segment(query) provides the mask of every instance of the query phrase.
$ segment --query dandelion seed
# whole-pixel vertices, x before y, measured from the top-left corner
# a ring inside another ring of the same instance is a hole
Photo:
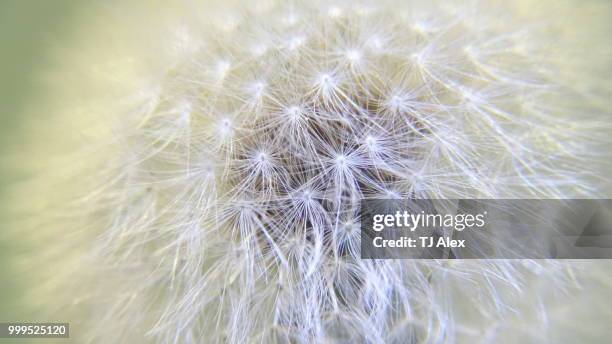
[[[329,98],[333,93],[337,87],[337,81],[334,76],[328,73],[322,73],[317,77],[315,86],[320,94],[325,98]]]
[[[224,118],[219,121],[218,130],[222,137],[228,137],[232,135],[233,131],[233,125],[231,120],[227,118]]]

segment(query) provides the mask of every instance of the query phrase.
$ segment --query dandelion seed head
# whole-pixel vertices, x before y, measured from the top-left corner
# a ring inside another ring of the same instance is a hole
[[[511,6],[500,13],[478,2],[468,5],[443,5],[435,1],[367,3],[304,3],[280,4],[268,0],[259,6],[218,3],[220,9],[187,5],[162,12],[172,23],[184,21],[186,36],[173,42],[181,46],[181,57],[131,41],[126,46],[138,46],[136,57],[149,78],[124,98],[100,102],[99,119],[107,134],[95,136],[92,150],[105,146],[100,154],[86,154],[87,166],[71,166],[77,196],[68,203],[80,211],[62,209],[56,228],[73,233],[65,258],[82,285],[65,287],[92,311],[75,317],[90,341],[113,341],[181,343],[218,342],[367,342],[468,342],[499,339],[499,333],[528,332],[518,309],[534,310],[520,301],[543,298],[530,283],[570,284],[565,263],[540,261],[518,262],[500,261],[370,260],[360,259],[359,201],[369,198],[562,198],[594,196],[598,179],[583,170],[605,136],[595,132],[602,119],[575,89],[572,78],[553,72],[564,55],[547,49],[553,30],[541,32]],[[163,24],[147,26],[148,38],[166,30]],[[526,41],[530,54],[517,54],[518,41]],[[125,31],[134,32],[132,15],[125,19]],[[133,73],[137,62],[125,67]]]

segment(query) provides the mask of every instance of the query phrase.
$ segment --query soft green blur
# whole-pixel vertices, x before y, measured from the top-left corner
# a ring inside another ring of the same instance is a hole
[[[14,182],[24,178],[18,167],[9,165],[7,156],[19,156],[20,129],[26,116],[25,107],[44,92],[40,78],[50,57],[49,52],[63,42],[75,28],[71,25],[73,12],[79,3],[75,1],[59,0],[48,1],[40,0],[0,0],[0,6],[0,322],[27,320],[28,311],[24,306],[21,281],[17,280],[8,262],[21,251],[17,243],[9,242],[3,234],[11,224],[7,212],[8,204],[5,196],[8,188]],[[3,343],[8,341],[0,339]]]

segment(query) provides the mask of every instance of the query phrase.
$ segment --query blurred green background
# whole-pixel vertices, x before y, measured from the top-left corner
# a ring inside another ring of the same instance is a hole
[[[11,223],[8,215],[6,193],[11,184],[25,177],[15,166],[11,166],[8,156],[19,157],[20,130],[23,126],[28,103],[44,92],[41,77],[45,67],[51,58],[51,51],[67,39],[76,28],[72,24],[76,8],[83,3],[75,0],[0,0],[0,322],[27,320],[28,309],[24,306],[22,288],[9,263],[11,258],[20,250],[16,243],[9,242],[3,234]]]

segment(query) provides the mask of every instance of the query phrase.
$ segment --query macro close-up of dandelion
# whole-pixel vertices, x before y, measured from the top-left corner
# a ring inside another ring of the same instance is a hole
[[[338,2],[194,1],[173,2],[111,2],[75,4],[65,37],[52,42],[38,77],[41,90],[23,108],[15,138],[4,147],[3,166],[19,177],[2,188],[2,206],[6,219],[0,242],[16,249],[3,258],[15,286],[16,311],[0,313],[0,322],[70,323],[70,343],[604,343],[610,340],[612,281],[610,261],[589,256],[553,259],[537,256],[515,257],[521,242],[494,242],[498,259],[364,259],[361,206],[365,200],[603,200],[611,198],[612,60],[612,4],[605,1],[342,1]],[[595,246],[608,250],[606,235],[601,235]]]

